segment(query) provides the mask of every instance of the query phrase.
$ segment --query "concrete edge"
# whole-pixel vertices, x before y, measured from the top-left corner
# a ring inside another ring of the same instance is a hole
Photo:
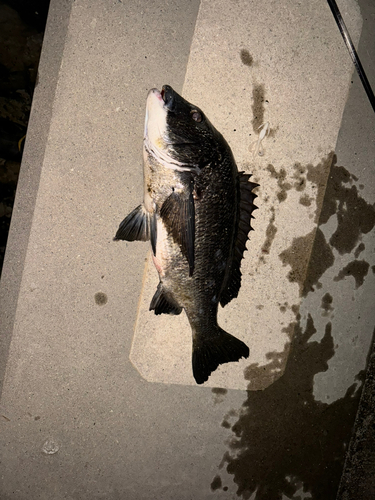
[[[45,152],[48,139],[54,101],[68,28],[71,11],[74,0],[65,0],[61,2],[51,2],[49,10],[39,66],[37,80],[33,99],[24,151],[5,255],[0,285],[0,297],[2,322],[0,344],[0,396],[1,396],[16,311],[31,227]]]

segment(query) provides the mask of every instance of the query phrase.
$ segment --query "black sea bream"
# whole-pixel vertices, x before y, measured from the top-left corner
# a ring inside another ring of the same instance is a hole
[[[213,126],[201,110],[184,99],[169,86],[165,85],[160,93],[156,88],[149,91],[147,99],[143,152],[144,156],[144,202],[130,213],[120,225],[114,240],[150,240],[153,260],[159,275],[160,281],[150,305],[155,314],[180,314],[184,308],[192,329],[193,343],[192,365],[194,378],[198,384],[205,382],[213,371],[221,364],[249,357],[249,350],[245,343],[221,329],[217,323],[218,305],[224,306],[237,296],[241,285],[240,265],[246,245],[256,195],[251,191],[258,185],[249,181],[250,175],[238,171],[231,149],[223,137]]]

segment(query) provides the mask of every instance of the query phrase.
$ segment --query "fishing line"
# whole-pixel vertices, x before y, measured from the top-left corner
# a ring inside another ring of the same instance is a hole
[[[375,113],[375,97],[366,75],[361,63],[359,57],[353,44],[350,36],[335,0],[327,0],[339,29],[342,36],[347,47],[351,57],[364,88]]]

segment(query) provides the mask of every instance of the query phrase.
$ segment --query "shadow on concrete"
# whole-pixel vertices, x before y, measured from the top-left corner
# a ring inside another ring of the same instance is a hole
[[[317,500],[334,499],[337,490],[361,392],[356,383],[349,387],[345,395],[331,404],[316,401],[313,394],[314,376],[328,369],[328,362],[334,355],[334,348],[330,322],[326,324],[324,335],[320,342],[309,340],[316,332],[312,318],[309,316],[305,331],[301,329],[299,314],[294,327],[294,335],[286,368],[282,377],[264,391],[249,392],[238,419],[233,425],[229,424],[230,414],[223,422],[223,427],[230,427],[234,434],[228,443],[229,451],[224,455],[222,464],[232,476],[238,487],[237,494],[247,500],[255,492],[255,500],[281,500],[284,495],[296,499],[302,497],[294,495],[302,488],[311,495],[305,497]],[[279,355],[275,353],[268,365],[258,367],[259,371],[277,368]],[[212,491],[222,486],[218,475],[211,485]],[[357,380],[363,381],[365,371],[358,373]]]

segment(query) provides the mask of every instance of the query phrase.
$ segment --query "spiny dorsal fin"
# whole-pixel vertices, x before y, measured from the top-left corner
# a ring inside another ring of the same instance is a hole
[[[159,282],[157,289],[151,301],[150,305],[149,310],[154,310],[156,315],[165,314],[170,314],[177,315],[181,313],[182,309],[173,299],[172,297],[168,296],[163,288],[162,284]]]
[[[195,219],[195,210],[192,186],[188,191],[178,193],[175,191],[166,199],[161,208],[160,215],[168,231],[172,236],[174,240],[180,247],[182,254],[187,258],[189,265],[189,275],[192,276],[194,268]]]
[[[232,260],[229,267],[227,280],[223,287],[220,297],[220,303],[223,307],[230,302],[233,298],[237,297],[241,284],[241,278],[242,274],[240,270],[241,263],[246,246],[249,231],[253,229],[251,225],[252,212],[257,208],[254,204],[254,200],[258,196],[251,191],[259,185],[249,181],[251,175],[243,172],[239,172],[239,191],[240,195],[239,214],[237,225],[237,231],[234,244]]]

